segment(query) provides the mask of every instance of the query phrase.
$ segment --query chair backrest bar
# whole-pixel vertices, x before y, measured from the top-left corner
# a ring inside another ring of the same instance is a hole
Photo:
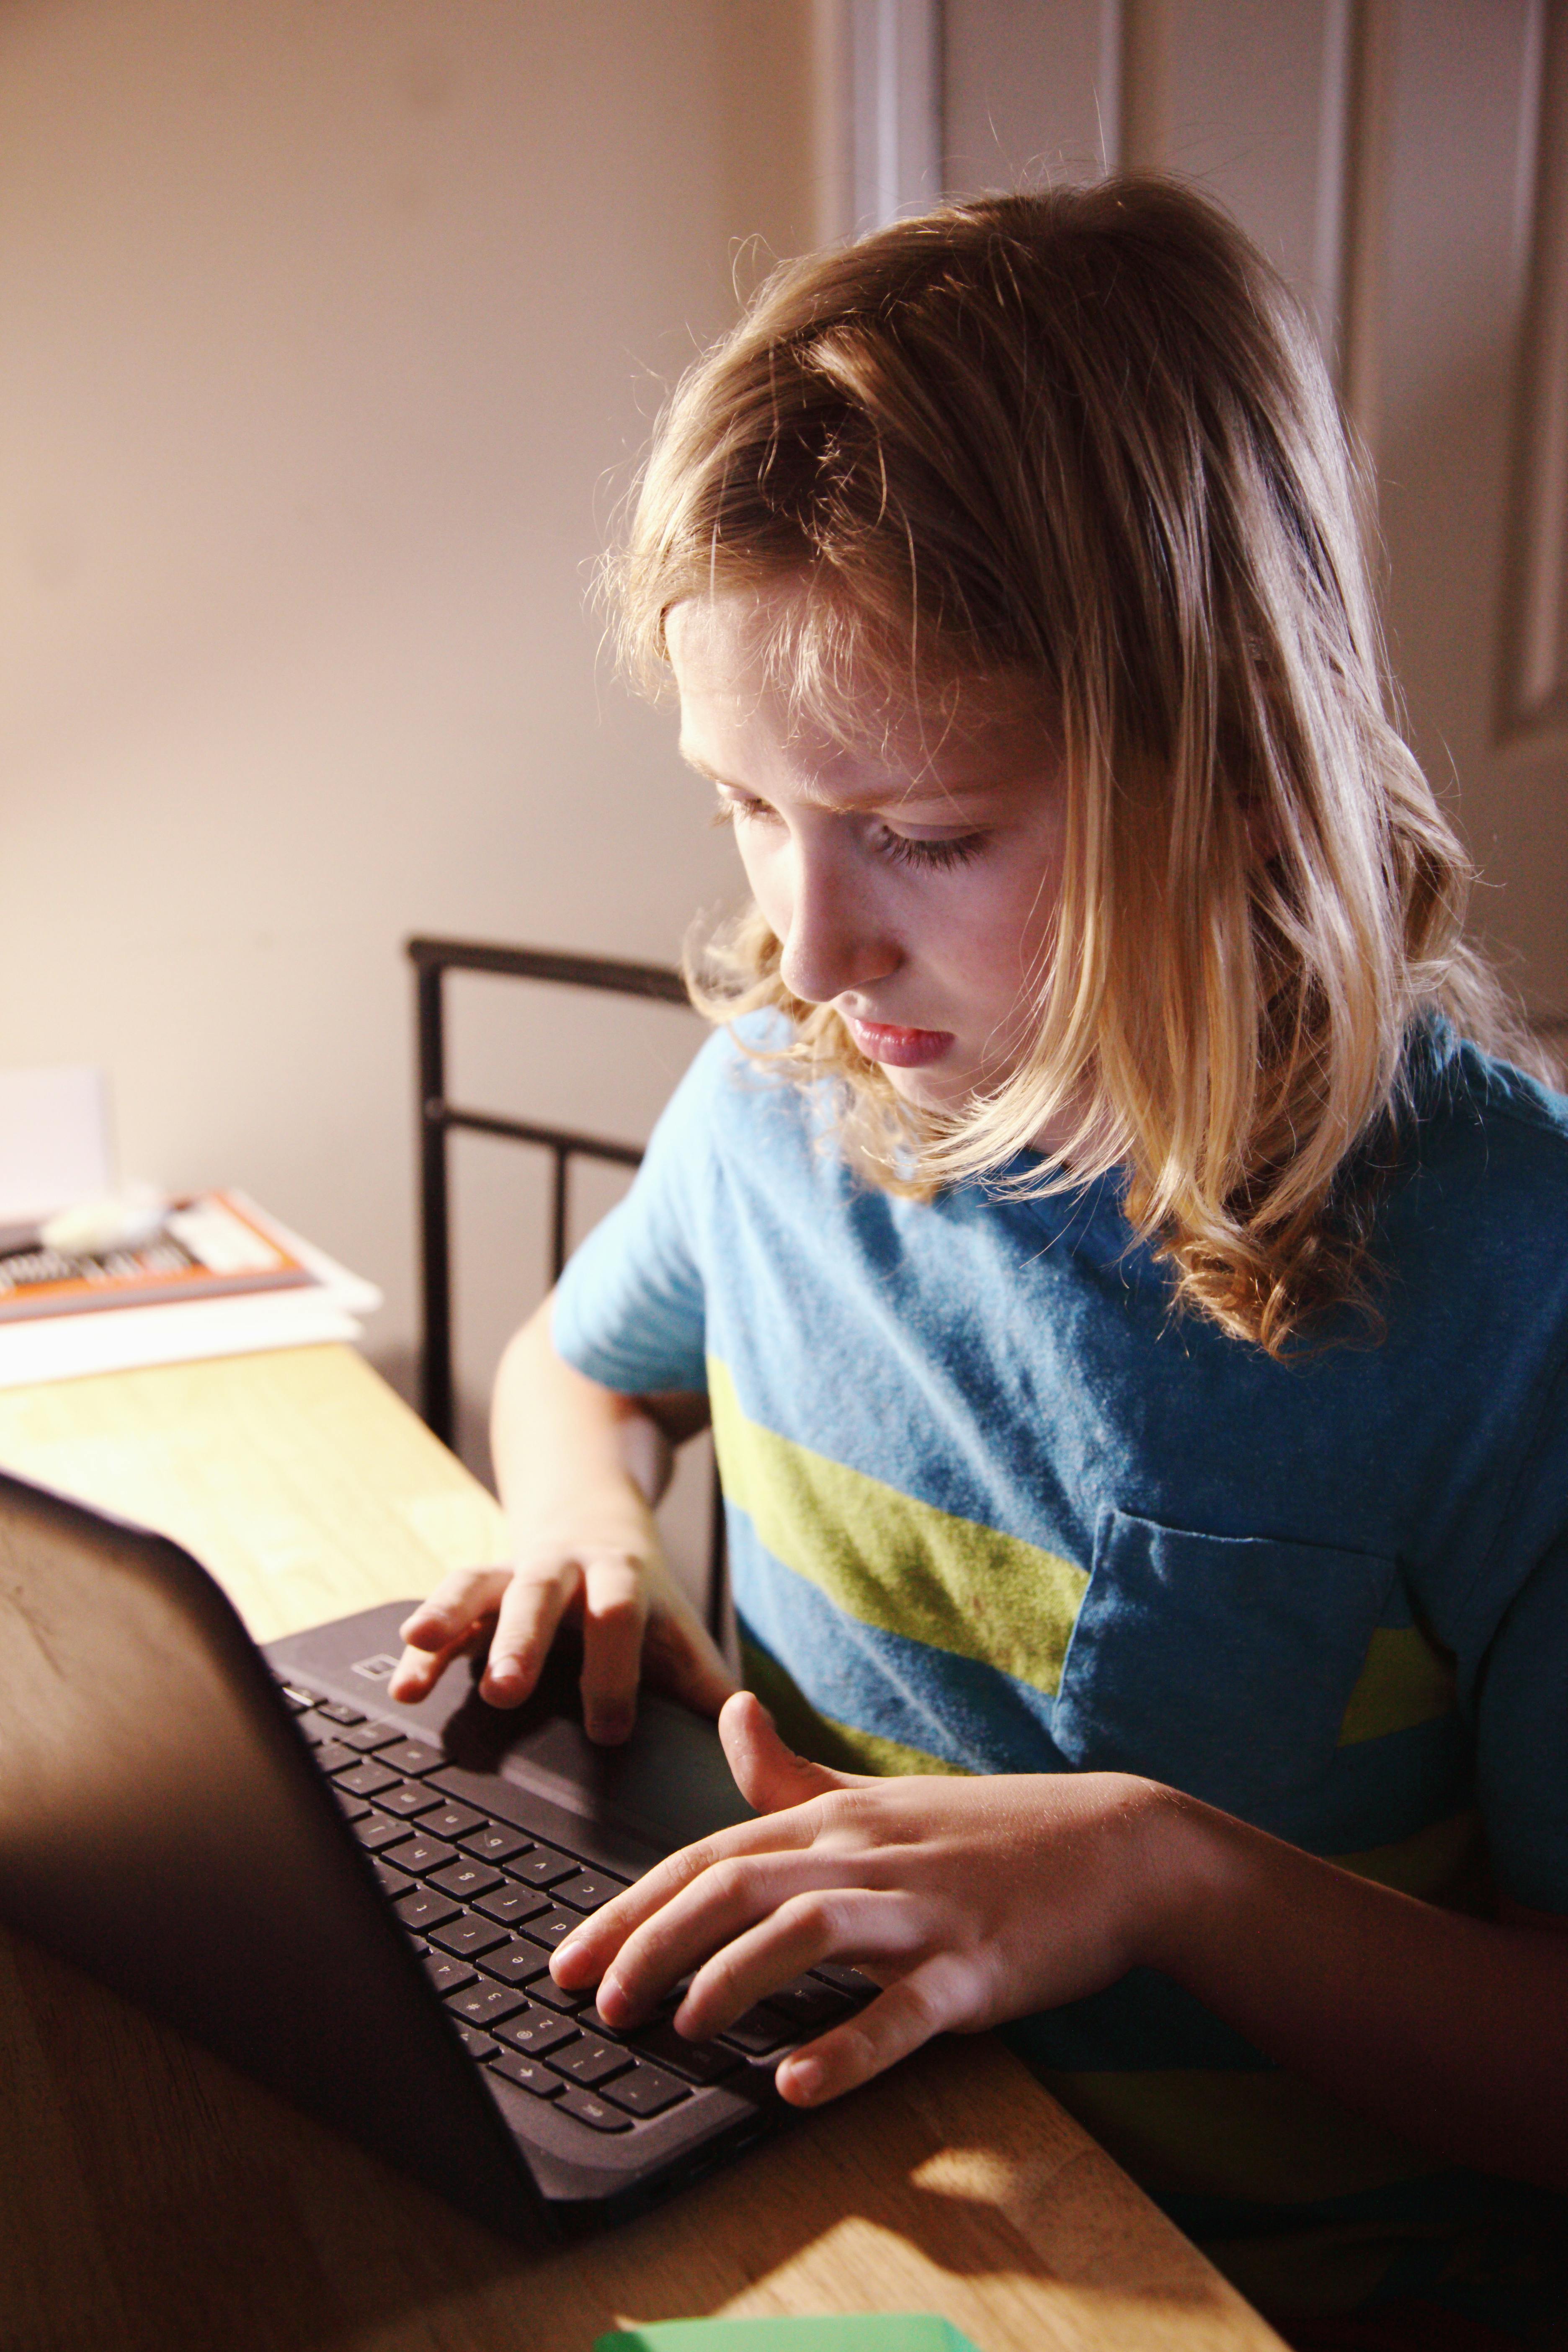
[[[567,1254],[570,1163],[579,1157],[635,1169],[644,1156],[638,1147],[571,1129],[462,1108],[447,1100],[444,979],[448,971],[464,971],[587,989],[684,1005],[689,1002],[681,974],[671,967],[455,940],[416,937],[405,942],[416,972],[419,1146],[422,1328],[419,1410],[430,1429],[449,1446],[456,1441],[456,1412],[452,1316],[448,1137],[455,1129],[483,1134],[549,1150],[552,1160],[551,1282],[559,1279]],[[708,1612],[710,1629],[717,1630],[722,1612],[723,1537],[721,1506],[716,1489],[710,1545]]]

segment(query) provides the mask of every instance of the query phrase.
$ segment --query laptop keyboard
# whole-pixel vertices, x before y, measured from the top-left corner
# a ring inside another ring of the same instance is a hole
[[[784,2051],[857,2011],[877,1989],[854,1970],[825,1963],[757,2005],[711,2042],[688,2042],[670,2022],[680,1988],[670,1995],[653,2021],[619,2032],[598,2016],[592,1991],[563,1992],[549,1975],[549,1954],[588,1915],[629,1883],[600,1866],[446,1794],[427,1779],[447,1761],[440,1750],[339,1700],[322,1697],[296,1676],[277,1676],[280,1689],[475,2063],[601,2133],[626,2133],[721,2083],[771,2098],[771,2073]]]

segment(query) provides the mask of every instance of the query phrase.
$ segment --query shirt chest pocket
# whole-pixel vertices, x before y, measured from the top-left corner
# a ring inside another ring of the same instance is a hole
[[[1270,1811],[1319,1780],[1331,1759],[1348,1700],[1395,1578],[1394,1563],[1373,1556],[1272,1538],[1217,1537],[1173,1528],[1114,1509],[1099,1526],[1092,1573],[1066,1655],[1053,1727],[1057,1745],[1079,1769],[1126,1770],[1146,1775],[1223,1808],[1256,1817]]]

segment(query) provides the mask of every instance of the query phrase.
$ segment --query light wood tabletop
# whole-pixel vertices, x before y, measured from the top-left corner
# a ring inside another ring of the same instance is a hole
[[[983,2351],[1258,2352],[1280,2340],[996,2041],[985,2036],[941,2042],[843,2104],[814,2116],[647,2217],[542,2259],[502,2241],[60,1962],[0,1930],[0,2345],[5,2352],[583,2352],[612,2326],[679,2316],[891,2311],[942,2313]],[[447,1568],[498,1556],[496,1504],[350,1349],[315,1348],[0,1391],[0,1465],[173,1534],[213,1570],[258,1640],[426,1590]]]

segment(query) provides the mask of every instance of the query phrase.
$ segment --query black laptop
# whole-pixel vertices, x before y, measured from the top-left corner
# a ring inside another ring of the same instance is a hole
[[[480,2218],[525,2241],[637,2211],[730,2158],[783,2117],[771,2076],[783,2051],[857,2009],[874,1989],[847,1969],[811,1971],[711,2043],[684,2042],[664,2011],[647,2027],[619,2034],[549,1978],[549,1954],[580,1919],[673,1847],[745,1814],[710,1724],[649,1693],[626,1747],[597,1748],[582,1732],[571,1650],[560,1644],[539,1692],[522,1709],[502,1714],[479,1698],[475,1661],[413,1708],[386,1698],[405,1601],[256,1648],[221,1590],[190,1555],[165,1539],[0,1474],[0,1913],[11,1923]]]

